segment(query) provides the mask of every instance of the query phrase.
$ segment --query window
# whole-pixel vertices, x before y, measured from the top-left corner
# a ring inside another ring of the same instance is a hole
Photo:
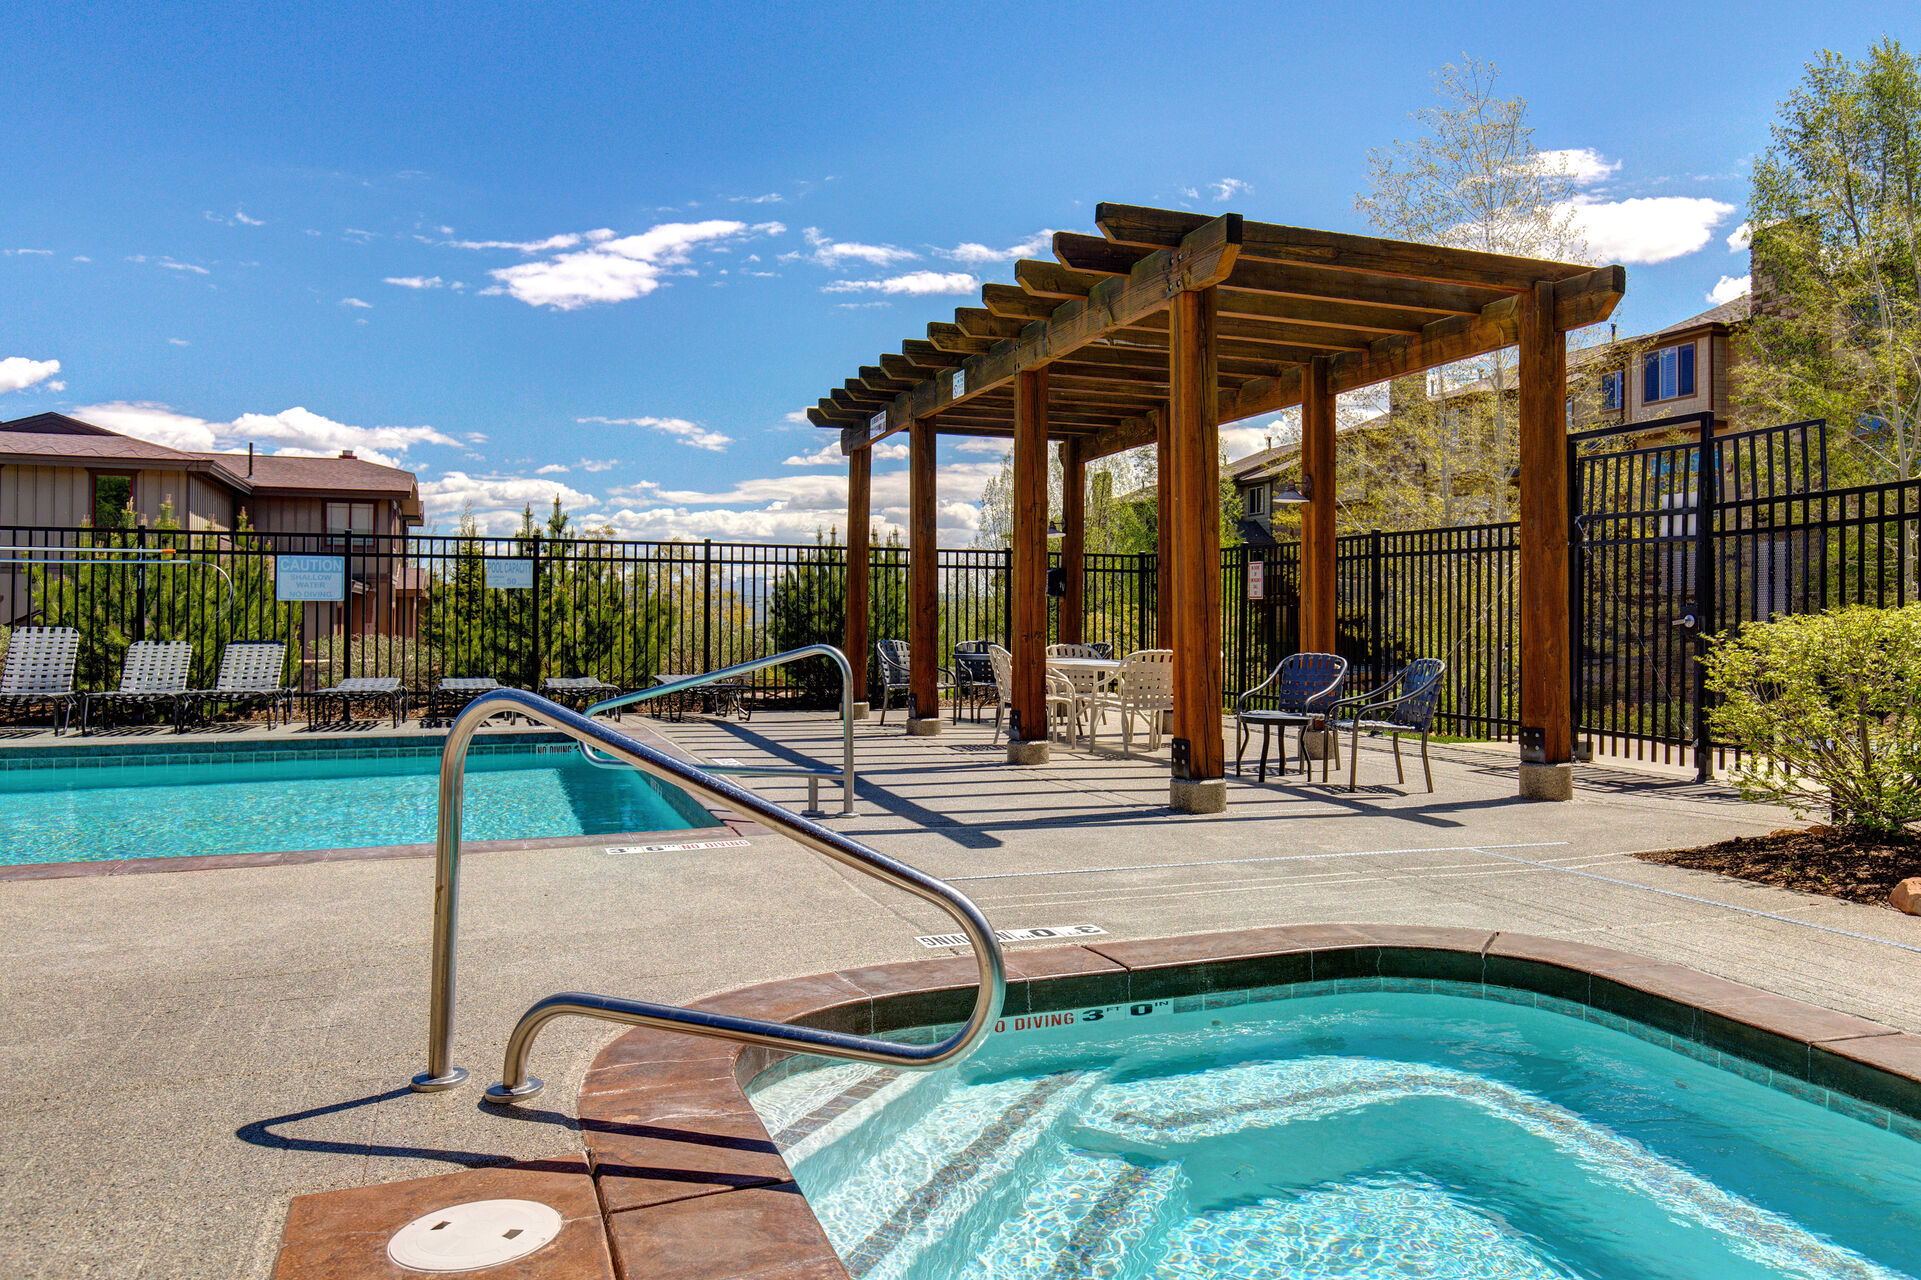
[[[95,528],[122,528],[132,523],[128,509],[133,501],[133,476],[123,474],[96,474],[92,478],[92,523]]]
[[[1695,395],[1695,347],[1692,342],[1656,351],[1645,357],[1643,374],[1644,382],[1643,400],[1645,404]]]
[[[330,534],[371,534],[373,530],[373,518],[374,504],[367,502],[330,502],[326,504],[326,532]]]
[[[1245,507],[1246,514],[1251,517],[1265,515],[1267,491],[1266,486],[1257,486],[1246,490]]]
[[[1604,411],[1617,411],[1622,408],[1624,373],[1618,370],[1606,373],[1602,376],[1600,389],[1601,407]]]

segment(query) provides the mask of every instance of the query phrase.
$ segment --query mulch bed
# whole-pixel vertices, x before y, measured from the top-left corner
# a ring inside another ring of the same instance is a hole
[[[1858,902],[1887,906],[1889,893],[1898,881],[1921,875],[1921,838],[1887,840],[1859,836],[1836,828],[1817,826],[1806,829],[1783,829],[1764,836],[1740,837],[1696,848],[1636,853],[1643,860],[1694,869]]]

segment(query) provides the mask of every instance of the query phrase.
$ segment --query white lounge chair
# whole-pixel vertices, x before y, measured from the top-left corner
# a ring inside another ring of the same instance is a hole
[[[76,629],[68,627],[22,627],[13,629],[9,637],[4,667],[0,672],[0,704],[29,707],[43,703],[54,709],[54,732],[56,736],[68,725],[73,704],[79,697],[72,688],[80,636]]]
[[[1131,753],[1134,716],[1142,717],[1146,723],[1150,750],[1158,750],[1161,744],[1163,715],[1173,709],[1173,650],[1141,650],[1127,655],[1122,661],[1119,678],[1112,690],[1100,696],[1093,705],[1097,719],[1110,710],[1120,716],[1124,755]],[[1090,746],[1094,741],[1094,729],[1090,726]]]
[[[279,642],[241,642],[228,644],[222,654],[221,664],[214,688],[206,690],[190,690],[182,695],[183,710],[202,709],[215,702],[234,705],[265,704],[269,711],[269,725],[273,724],[273,714],[278,708],[283,724],[290,721],[293,689],[282,682],[287,646]]]

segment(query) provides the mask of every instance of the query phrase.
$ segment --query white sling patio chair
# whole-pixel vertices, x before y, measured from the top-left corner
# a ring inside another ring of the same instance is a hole
[[[190,690],[182,695],[183,710],[204,709],[215,702],[235,705],[264,704],[268,707],[270,727],[277,708],[283,724],[290,722],[293,688],[282,684],[286,647],[282,642],[238,642],[228,644],[222,654],[221,664],[214,689]]]
[[[1045,698],[1049,735],[1057,718],[1063,723],[1066,738],[1070,745],[1076,741],[1077,702],[1071,684],[1058,674],[1048,673]],[[1004,729],[1011,726],[1011,717],[1013,680],[1011,652],[999,645],[990,645],[988,653],[993,666],[997,698],[994,741],[998,742]]]
[[[131,644],[125,654],[120,687],[113,691],[87,694],[83,708],[83,734],[91,730],[95,703],[107,708],[123,705],[141,706],[164,705],[170,709],[175,732],[181,729],[181,706],[191,668],[193,645],[187,641],[163,642],[142,641]]]
[[[22,627],[13,629],[8,641],[4,668],[0,670],[0,704],[29,707],[46,703],[54,712],[53,730],[56,736],[67,726],[73,704],[79,697],[72,688],[80,636],[76,629],[68,627]]]

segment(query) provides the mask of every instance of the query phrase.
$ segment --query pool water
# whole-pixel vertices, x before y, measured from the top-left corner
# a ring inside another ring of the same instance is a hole
[[[753,1082],[754,1103],[855,1280],[1014,1280],[1080,1277],[1276,1280],[1308,1277],[1667,1280],[1839,1277],[1868,1280],[1921,1275],[1921,1144],[1630,1034],[1543,1009],[1447,994],[1363,990],[1173,1014],[1165,1003],[1090,1025],[1004,1031],[958,1068],[923,1075],[796,1057]]]
[[[44,767],[0,769],[0,865],[88,860],[379,847],[430,843],[435,839],[439,744],[369,747],[330,741],[292,749],[177,752],[56,757]],[[665,831],[717,825],[717,820],[685,794],[629,769],[604,769],[589,764],[566,742],[505,744],[475,743],[466,765],[463,838],[478,841]]]

